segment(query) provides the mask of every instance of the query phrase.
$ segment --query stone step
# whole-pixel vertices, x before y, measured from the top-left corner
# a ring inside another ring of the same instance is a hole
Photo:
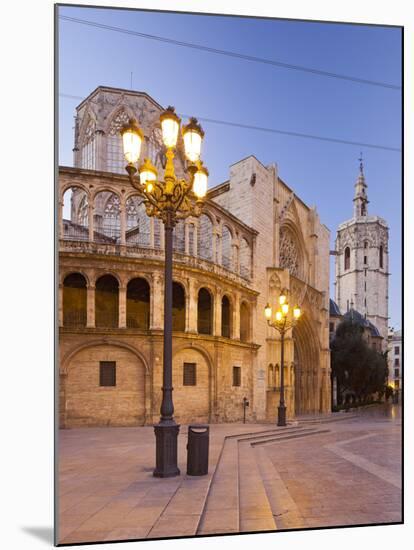
[[[327,433],[331,430],[323,430],[309,429],[309,432],[307,429],[306,433],[298,433],[290,435],[281,435],[277,437],[271,437],[267,439],[260,441],[252,441],[250,444],[252,447],[270,445],[274,444],[275,442],[293,439],[301,438],[318,434]]]
[[[215,470],[196,532],[197,535],[210,534],[233,533],[239,532],[239,499],[237,438],[226,438],[224,442],[220,458]]]
[[[284,428],[280,430],[267,432],[257,436],[253,435],[249,435],[248,437],[242,437],[238,438],[238,441],[245,441],[250,442],[254,444],[257,442],[276,439],[282,438],[287,436],[305,433],[310,432],[315,430],[317,428],[311,427],[296,427],[294,428]]]
[[[297,506],[286,487],[280,475],[274,466],[267,453],[267,450],[263,447],[255,447],[254,449],[260,473],[271,509],[273,517],[279,530],[284,529],[295,529],[307,527],[306,523]]]
[[[267,497],[263,482],[254,451],[249,441],[238,441],[239,467],[239,528],[240,532],[270,531],[277,529],[272,510]]]

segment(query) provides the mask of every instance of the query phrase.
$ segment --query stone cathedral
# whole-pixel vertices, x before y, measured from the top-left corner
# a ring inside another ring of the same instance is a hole
[[[178,423],[242,421],[244,396],[250,401],[246,420],[275,422],[280,392],[280,340],[277,332],[267,326],[263,310],[267,302],[275,303],[281,290],[287,287],[291,304],[300,304],[304,316],[286,337],[284,374],[288,417],[330,411],[329,292],[329,230],[321,222],[315,208],[308,207],[281,178],[276,164],[266,166],[252,155],[231,165],[226,182],[214,182],[214,173],[201,217],[180,221],[174,229],[173,286],[173,381],[174,415]],[[142,201],[126,175],[119,128],[133,115],[145,134],[141,155],[150,158],[162,174],[164,154],[158,117],[164,108],[146,93],[100,86],[81,102],[75,113],[74,167],[59,166],[58,190],[59,210],[59,410],[61,427],[108,425],[149,425],[159,420],[162,378],[163,286],[164,234],[161,222],[146,215]],[[176,171],[180,176],[186,170],[182,144],[178,140]]]
[[[388,260],[388,227],[386,221],[377,215],[368,215],[368,205],[367,186],[361,157],[358,176],[355,185],[353,217],[339,226],[337,232],[335,252],[336,275],[335,290],[336,301],[343,315],[352,308],[362,315],[377,328],[382,338],[382,347],[385,352],[388,333],[388,281],[389,277]]]

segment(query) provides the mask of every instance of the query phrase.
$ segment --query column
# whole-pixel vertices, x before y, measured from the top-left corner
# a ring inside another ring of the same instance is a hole
[[[119,316],[118,323],[119,328],[126,328],[126,298],[127,288],[124,286],[120,286],[119,289]]]
[[[95,286],[91,285],[90,284],[87,288],[87,328],[95,328]]]
[[[63,327],[63,285],[59,285],[58,296],[58,319],[59,327]]]
[[[120,244],[125,246],[126,242],[126,206],[123,202],[120,206]]]
[[[152,249],[155,248],[155,222],[154,217],[151,217],[150,220],[150,246]]]
[[[64,201],[62,200],[63,201],[59,201],[58,208],[58,225],[59,235],[59,239],[63,239],[64,235],[63,224],[63,211]]]
[[[234,242],[233,244],[232,242],[232,269],[235,273],[239,274],[240,270],[239,259],[239,246],[238,242]]]
[[[198,255],[198,235],[199,225],[198,223],[194,223],[194,238],[193,236],[194,244],[193,242],[194,249],[192,253],[193,253],[194,257],[197,257]]]
[[[240,340],[240,295],[238,292],[235,296],[234,300],[233,317],[233,331],[232,338],[238,340]]]
[[[186,328],[187,332],[197,333],[198,329],[197,325],[198,301],[198,294],[196,290],[195,284],[195,280],[190,278],[189,281],[189,306],[187,310],[187,315],[188,322]]]
[[[190,254],[189,245],[189,223],[186,219],[184,227],[185,229],[185,254],[188,255]]]
[[[221,302],[222,298],[221,293],[216,289],[214,296],[213,329],[213,336],[221,336],[222,326],[222,306]]]
[[[153,276],[153,280],[151,300],[150,330],[162,330],[163,328],[163,278],[160,273],[154,273]]]
[[[218,265],[222,265],[222,226],[220,225],[216,230],[216,239],[217,243],[216,248],[216,262]]]
[[[94,204],[88,203],[88,217],[89,237],[89,241],[92,242],[94,241]]]

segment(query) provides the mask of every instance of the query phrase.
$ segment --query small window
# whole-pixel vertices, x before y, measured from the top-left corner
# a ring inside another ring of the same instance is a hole
[[[233,386],[241,386],[241,367],[235,366],[233,368]]]
[[[381,245],[379,249],[379,267],[382,268],[383,268],[383,246]]]
[[[329,330],[330,332],[334,332],[334,324],[335,323],[331,322],[329,324]]]
[[[366,240],[364,243],[364,248],[367,249],[368,247],[368,243]]]
[[[195,386],[196,384],[196,363],[184,363],[183,366],[183,385],[186,386]]]
[[[100,361],[100,386],[116,386],[116,361]]]
[[[395,367],[399,366],[400,362],[399,364],[399,358],[395,358],[394,361],[394,365]]]
[[[344,269],[346,270],[350,269],[350,249],[348,246],[346,249],[345,247],[344,258]]]
[[[399,346],[395,346],[394,350],[394,354],[397,355],[401,354],[400,353],[400,349]]]
[[[367,257],[365,254],[364,259],[364,265],[367,265]]]
[[[395,378],[399,378],[399,369],[394,369],[394,376]]]
[[[364,289],[366,292],[366,281],[364,281]]]

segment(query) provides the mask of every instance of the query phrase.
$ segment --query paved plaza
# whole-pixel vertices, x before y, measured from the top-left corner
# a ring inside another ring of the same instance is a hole
[[[401,522],[401,427],[400,406],[384,405],[359,410],[355,413],[341,413],[311,418],[300,418],[283,428],[268,424],[216,424],[210,426],[209,472],[207,476],[191,477],[186,475],[186,456],[187,426],[181,426],[178,458],[181,476],[169,479],[153,478],[155,439],[152,427],[128,428],[92,428],[61,430],[59,436],[59,483],[58,506],[59,513],[58,540],[61,544],[105,540],[121,540],[292,529],[299,528]]]

